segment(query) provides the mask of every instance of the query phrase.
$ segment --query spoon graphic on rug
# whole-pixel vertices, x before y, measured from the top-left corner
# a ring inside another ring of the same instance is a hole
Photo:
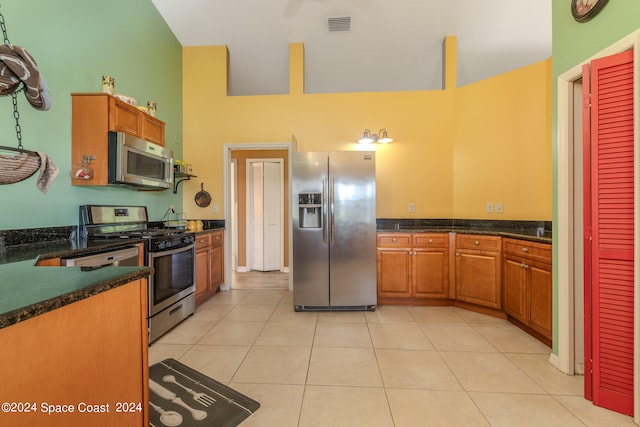
[[[149,389],[162,398],[170,401],[176,404],[181,406],[189,411],[195,420],[204,420],[207,416],[207,412],[201,410],[195,409],[186,404],[183,400],[174,393],[160,384],[149,378]]]
[[[160,418],[160,422],[164,425],[168,427],[175,427],[181,425],[183,421],[183,418],[181,414],[175,411],[167,411],[150,401],[149,403],[152,408],[161,415]]]

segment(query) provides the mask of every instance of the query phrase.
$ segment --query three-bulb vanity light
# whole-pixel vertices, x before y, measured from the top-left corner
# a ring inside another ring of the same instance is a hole
[[[383,128],[376,133],[371,134],[369,129],[365,129],[363,135],[357,142],[361,144],[366,144],[377,143],[386,144],[390,143],[394,140],[388,136],[387,130]]]

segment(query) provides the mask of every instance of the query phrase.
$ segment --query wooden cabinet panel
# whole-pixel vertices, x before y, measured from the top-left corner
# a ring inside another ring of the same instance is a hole
[[[407,250],[378,250],[377,255],[377,273],[378,295],[386,297],[409,297],[411,294],[410,279],[410,263],[411,259]]]
[[[2,426],[139,426],[148,425],[148,372],[147,279],[141,279],[26,320],[0,330],[0,341],[4,344],[0,355],[0,364],[4,367],[0,392],[0,402],[36,402],[39,411],[28,413],[2,414]],[[41,409],[42,402],[53,405],[72,404],[76,408],[73,413],[46,414]],[[109,413],[79,412],[77,405],[81,403],[109,405]],[[117,413],[115,402],[132,402],[140,405],[140,411]]]
[[[552,339],[552,274],[551,265],[533,262],[529,262],[529,313],[528,324],[533,328],[548,338]]]
[[[195,245],[196,243],[196,306],[201,304],[219,291],[219,287],[224,281],[224,236],[223,231],[215,231],[208,233],[202,233],[197,235]]]
[[[143,133],[141,115],[141,111],[134,107],[118,100],[110,96],[109,101],[109,130],[127,133],[143,139]]]
[[[422,234],[414,234],[412,240],[412,248],[448,248],[448,233],[442,233],[434,234],[430,233],[426,234],[420,233]]]
[[[522,261],[518,258],[513,258],[505,255],[503,265],[504,308],[506,313],[516,318],[521,321],[525,322],[527,315],[526,307],[527,301],[526,276],[526,270]]]
[[[196,299],[203,298],[203,294],[207,292],[211,281],[211,268],[209,247],[197,250],[195,257],[195,263]]]
[[[502,241],[500,236],[491,236],[468,234],[456,234],[456,249],[466,249],[483,251],[500,252],[502,251]]]
[[[449,287],[448,284],[448,250],[441,250],[428,251],[420,250],[414,251],[414,257],[413,282],[415,287],[414,294],[416,297],[439,298],[448,298]]]
[[[449,298],[448,251],[448,233],[378,233],[377,240],[378,244],[377,257],[378,266],[377,275],[379,297],[405,298]]]
[[[219,286],[223,283],[224,273],[224,269],[223,248],[220,246],[216,247],[213,247],[211,251],[211,289],[215,292],[219,291]]]
[[[157,119],[149,115],[145,114],[143,117],[143,135],[146,140],[157,144],[163,146],[165,145],[165,128],[164,123]]]
[[[456,250],[456,299],[467,302],[497,309],[501,308],[501,265],[499,253],[493,252]]]
[[[519,321],[525,326],[538,333],[546,339],[545,344],[551,345],[552,333],[552,248],[550,244],[507,238],[503,241],[504,251],[503,269],[504,273],[504,290],[505,310],[508,315]]]
[[[411,234],[403,233],[390,234],[386,234],[379,233],[377,236],[377,246],[380,248],[402,248],[407,249],[411,248],[412,244],[412,239]]]

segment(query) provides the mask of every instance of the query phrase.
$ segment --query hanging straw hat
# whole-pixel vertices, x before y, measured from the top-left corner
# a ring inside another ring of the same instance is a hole
[[[0,45],[0,95],[7,95],[19,90],[23,83],[25,90],[25,95],[29,103],[37,110],[48,110],[51,104],[47,85],[39,71],[36,63],[32,56],[23,48],[19,46],[6,44]]]

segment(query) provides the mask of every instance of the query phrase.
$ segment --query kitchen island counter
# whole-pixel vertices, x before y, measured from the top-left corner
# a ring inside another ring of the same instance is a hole
[[[125,284],[148,276],[153,270],[148,267],[105,267],[89,271],[83,271],[81,267],[65,267],[37,266],[36,259],[0,264],[0,275],[2,279],[0,283],[0,329],[72,303],[98,294]]]

